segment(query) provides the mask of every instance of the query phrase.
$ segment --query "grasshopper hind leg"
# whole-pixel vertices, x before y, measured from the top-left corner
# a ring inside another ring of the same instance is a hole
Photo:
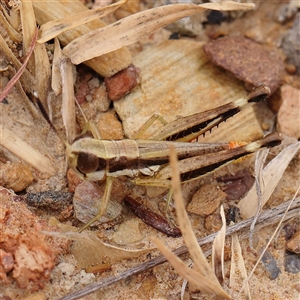
[[[146,121],[138,131],[134,134],[133,139],[140,139],[143,135],[157,120],[161,122],[164,126],[167,124],[167,121],[161,116],[157,114],[154,114]]]
[[[82,227],[80,228],[78,232],[81,232],[88,228],[90,226],[100,218],[106,213],[108,204],[110,200],[111,193],[113,184],[115,178],[113,177],[107,177],[106,180],[106,184],[105,189],[100,206],[98,213],[98,214]]]

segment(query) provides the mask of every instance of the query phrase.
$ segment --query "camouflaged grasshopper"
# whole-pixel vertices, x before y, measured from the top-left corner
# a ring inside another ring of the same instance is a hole
[[[194,180],[207,174],[241,157],[254,152],[264,147],[270,147],[280,144],[281,140],[279,133],[272,133],[259,140],[249,143],[188,143],[226,120],[253,103],[260,101],[270,94],[270,89],[263,85],[254,90],[246,96],[214,109],[181,118],[167,124],[154,136],[148,140],[129,139],[119,140],[101,140],[87,137],[78,139],[71,145],[67,145],[67,156],[69,165],[81,178],[94,181],[106,179],[106,187],[98,214],[80,229],[80,232],[88,227],[105,213],[110,197],[113,179],[119,176],[128,176],[135,184],[171,188],[171,170],[169,164],[169,148],[170,144],[174,145],[178,156],[181,181],[186,182]]]

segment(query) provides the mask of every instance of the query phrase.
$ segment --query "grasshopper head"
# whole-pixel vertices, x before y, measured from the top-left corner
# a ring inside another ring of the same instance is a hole
[[[93,147],[89,147],[89,141],[93,139],[87,138],[82,138],[71,144],[66,144],[66,153],[69,167],[71,167],[78,176],[83,179],[94,181],[102,180],[105,176],[106,170],[106,166],[102,163],[106,161],[100,157],[93,152]]]

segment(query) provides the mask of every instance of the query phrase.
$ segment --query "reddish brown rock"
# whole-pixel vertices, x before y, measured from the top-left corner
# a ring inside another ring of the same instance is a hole
[[[287,243],[286,248],[287,246],[287,249],[295,253],[300,254],[300,231],[297,231]]]
[[[0,239],[0,284],[7,283],[11,281],[16,281],[19,287],[32,291],[35,291],[43,288],[50,278],[51,272],[55,264],[56,259],[61,253],[67,249],[69,242],[59,239],[57,240],[46,236],[40,231],[56,231],[56,228],[48,225],[45,221],[40,219],[27,209],[25,202],[14,201],[15,197],[14,193],[1,187],[0,192],[0,226],[1,230]]]
[[[217,186],[213,185],[204,185],[193,195],[192,200],[187,206],[187,210],[188,212],[203,216],[207,216],[211,214],[215,211],[226,198],[226,193],[220,190]]]
[[[74,194],[76,188],[82,181],[83,183],[83,179],[79,178],[75,172],[71,169],[69,169],[67,173],[68,189],[70,193]]]
[[[281,89],[282,104],[279,110],[277,119],[278,125],[278,130],[283,133],[289,136],[297,139],[300,138],[300,90],[294,88],[288,85],[283,85]]]
[[[130,92],[138,83],[137,76],[138,78],[138,71],[137,69],[134,65],[130,65],[129,67],[119,72],[113,76],[108,78],[105,78],[105,82],[108,94],[109,99],[113,101],[117,100],[121,98]]]
[[[263,84],[267,85],[271,90],[272,93],[278,88],[282,80],[284,73],[284,64],[278,52],[274,49],[266,49],[261,45],[243,37],[239,36],[229,36],[207,43],[203,48],[213,63],[233,73],[238,78],[248,84],[249,88]]]
[[[117,118],[115,113],[111,112],[108,112],[101,114],[97,123],[97,127],[99,131],[102,138],[105,139],[123,139],[124,137],[123,128],[122,124]]]
[[[34,179],[32,172],[29,166],[19,162],[8,162],[4,164],[1,163],[0,181],[0,185],[6,188],[11,189],[16,192],[19,192],[23,190],[28,186],[31,184]]]

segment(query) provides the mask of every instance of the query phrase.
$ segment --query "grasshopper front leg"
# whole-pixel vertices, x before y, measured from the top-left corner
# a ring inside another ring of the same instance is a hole
[[[108,204],[110,199],[113,183],[115,179],[114,177],[107,177],[106,179],[106,183],[105,190],[103,195],[98,213],[98,214],[82,227],[79,230],[79,232],[81,232],[86,229],[99,219],[106,213]]]

